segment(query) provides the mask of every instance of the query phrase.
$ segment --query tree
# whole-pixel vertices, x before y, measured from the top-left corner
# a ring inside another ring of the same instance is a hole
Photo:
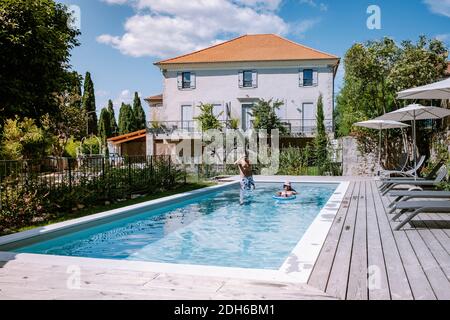
[[[132,107],[128,104],[122,103],[119,114],[119,121],[118,128],[119,126],[119,131],[120,135],[130,133],[134,131],[134,127],[135,121],[133,112]]]
[[[135,119],[135,130],[141,130],[146,128],[146,118],[144,110],[141,103],[141,99],[139,97],[137,92],[136,91],[134,95],[133,108],[133,112]]]
[[[21,121],[17,116],[14,120],[10,119],[6,120],[4,130],[2,142],[2,156],[7,159],[16,160],[37,158],[43,156],[50,142],[46,138],[47,136],[43,128],[38,127],[34,120],[29,118],[25,118]]]
[[[316,121],[317,131],[316,135],[314,139],[315,152],[316,156],[316,164],[319,168],[320,173],[322,173],[326,166],[329,158],[328,153],[328,139],[325,125],[324,121],[325,121],[323,105],[323,97],[321,93],[318,99],[317,106],[317,110]]]
[[[337,98],[336,119],[337,132],[339,136],[347,135],[358,129],[352,127],[353,123],[373,118],[402,107],[407,102],[395,99],[397,92],[408,88],[427,84],[444,77],[448,50],[440,40],[429,40],[425,37],[421,36],[416,44],[409,41],[403,41],[399,47],[393,39],[387,38],[377,41],[370,41],[364,44],[358,43],[354,45],[347,51],[344,61],[345,70],[344,85]]]
[[[16,115],[38,119],[45,114],[53,114],[59,111],[55,95],[61,92],[71,77],[69,60],[71,49],[79,45],[77,38],[80,32],[70,27],[68,21],[72,18],[65,5],[58,4],[51,0],[1,0],[0,5],[0,109],[3,119],[12,118]]]
[[[251,113],[253,117],[253,125],[255,129],[265,129],[270,135],[271,130],[278,129],[281,133],[285,133],[286,129],[282,124],[280,119],[277,115],[276,111],[280,109],[284,104],[283,102],[277,100],[274,103],[272,99],[267,101],[261,98],[253,107]]]
[[[101,139],[103,144],[106,144],[106,140],[110,137],[112,136],[111,125],[111,121],[110,116],[111,116],[107,108],[103,108],[101,111],[99,120],[98,129],[98,134]]]
[[[110,120],[111,136],[115,136],[117,135],[119,131],[115,116],[115,112],[114,110],[113,103],[110,99],[108,102],[108,111],[110,116]]]
[[[84,81],[84,89],[82,101],[82,108],[86,115],[87,119],[86,118],[87,124],[87,135],[96,135],[98,131],[97,124],[96,106],[95,99],[94,86],[91,78],[91,74],[87,71]]]
[[[81,98],[80,91],[81,81],[81,77],[74,77],[73,82],[67,85],[66,89],[56,97],[58,108],[58,112],[53,115],[47,114],[41,118],[41,123],[48,128],[48,132],[53,135],[52,150],[52,154],[59,156],[63,156],[65,152],[66,146],[71,138],[78,140],[81,140],[85,135],[86,117],[84,111],[80,106]]]
[[[214,129],[218,130],[222,128],[221,122],[218,119],[213,113],[214,106],[211,104],[201,104],[199,107],[200,111],[200,115],[194,118],[196,120],[199,122],[201,127],[202,131],[205,131]]]

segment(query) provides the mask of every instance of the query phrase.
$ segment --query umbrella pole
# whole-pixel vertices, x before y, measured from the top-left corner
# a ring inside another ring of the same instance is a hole
[[[378,155],[378,176],[380,175],[381,169],[381,152],[382,136],[382,131],[380,128],[379,133],[379,138]]]
[[[413,144],[414,160],[414,168],[416,168],[417,164],[417,153],[416,136],[416,114],[414,110],[413,112],[413,140],[414,146]],[[414,178],[416,181],[417,177],[417,171],[415,171],[414,174]]]

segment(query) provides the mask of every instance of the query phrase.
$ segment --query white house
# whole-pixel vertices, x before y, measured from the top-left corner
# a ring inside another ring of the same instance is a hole
[[[333,132],[334,80],[340,59],[336,56],[329,54],[298,44],[274,34],[260,34],[256,35],[245,35],[205,49],[155,63],[161,70],[164,82],[162,96],[157,96],[146,99],[150,106],[152,118],[149,126],[154,146],[147,149],[152,153],[161,153],[166,152],[168,138],[173,130],[181,128],[194,133],[199,129],[194,119],[199,113],[199,105],[203,103],[214,104],[214,112],[226,127],[231,119],[237,120],[241,129],[246,130],[252,128],[251,108],[260,99],[281,100],[284,104],[278,114],[290,137],[310,137],[314,135],[316,124],[317,101],[320,94],[323,95],[324,109],[327,131]],[[157,145],[163,138],[166,146],[158,149]]]

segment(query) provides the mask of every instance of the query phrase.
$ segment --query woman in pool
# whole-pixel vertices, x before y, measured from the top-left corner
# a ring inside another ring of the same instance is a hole
[[[287,182],[284,183],[283,187],[283,191],[277,192],[276,196],[277,195],[279,197],[284,197],[288,198],[298,194],[292,187],[291,183],[287,181]]]

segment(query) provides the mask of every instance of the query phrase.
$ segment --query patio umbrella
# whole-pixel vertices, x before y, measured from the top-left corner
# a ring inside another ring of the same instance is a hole
[[[437,99],[435,100],[443,99],[441,100],[450,99],[450,78],[445,80],[437,82],[427,85],[415,88],[405,90],[398,93],[398,99],[415,99],[432,100]]]
[[[438,107],[424,106],[417,104],[413,104],[386,114],[375,119],[380,120],[407,121],[412,121],[413,125],[413,129],[414,167],[417,163],[416,138],[416,121],[420,120],[441,119],[445,117],[450,116],[450,110]],[[415,173],[415,178],[417,177],[417,173]]]
[[[381,150],[382,134],[382,130],[389,129],[402,128],[409,127],[409,125],[397,121],[387,120],[380,120],[374,119],[372,120],[371,120],[355,123],[354,126],[362,127],[379,130],[379,136],[378,157],[378,165],[380,169],[381,167]]]

